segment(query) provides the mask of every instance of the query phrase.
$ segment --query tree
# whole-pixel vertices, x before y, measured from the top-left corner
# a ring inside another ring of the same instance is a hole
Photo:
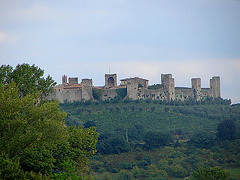
[[[125,138],[117,137],[109,137],[111,138],[106,138],[99,141],[97,147],[98,151],[103,154],[117,154],[125,152],[128,152],[130,149],[130,147],[128,143],[123,139]]]
[[[200,167],[192,173],[192,179],[195,180],[217,180],[215,179],[220,180],[226,180],[230,179],[230,174],[223,169],[219,167],[213,167],[215,168],[209,167]]]
[[[59,102],[55,100],[51,101],[40,101],[40,93],[31,93],[24,96],[19,96],[20,91],[14,82],[7,84],[0,83],[0,150],[0,179],[7,179],[11,177],[14,179],[28,179],[28,177],[34,179],[45,176],[51,176],[53,170],[58,170],[54,172],[79,172],[83,172],[87,169],[88,157],[96,153],[96,144],[98,135],[95,128],[85,128],[67,127],[64,123],[64,118],[66,117],[66,113],[62,111],[59,106]]]
[[[193,134],[190,138],[189,143],[199,148],[211,148],[214,144],[215,141],[213,135],[207,132],[203,132],[204,131],[200,132],[197,132]]]
[[[83,124],[84,128],[95,127],[96,127],[96,125],[94,121],[87,121],[87,122]]]
[[[235,139],[236,130],[236,126],[234,122],[235,121],[229,120],[225,120],[221,122],[220,123],[217,128],[218,133],[217,134],[216,136],[221,140],[231,140]]]
[[[41,97],[45,97],[50,93],[52,92],[53,88],[56,84],[56,83],[49,74],[46,79],[43,77],[44,73],[44,70],[43,70],[38,67],[34,65],[30,66],[29,64],[18,64],[15,69],[9,65],[2,65],[0,68],[0,82],[6,84],[10,84],[11,82],[15,82],[18,87],[19,87],[21,96],[25,96],[28,94],[35,93],[39,91],[41,92]]]
[[[60,110],[58,101],[44,102],[39,102],[39,94],[29,94],[23,97],[19,97],[19,91],[15,83],[10,84],[6,85],[0,83],[0,130],[1,128],[0,135],[1,140],[0,143],[0,151],[5,153],[12,157],[18,155],[25,149],[31,147],[35,145],[48,146],[46,147],[54,146],[55,143],[64,139],[67,134],[66,129],[64,126],[64,118],[66,117],[66,113]]]
[[[151,131],[147,132],[144,136],[144,140],[146,147],[146,148],[151,149],[169,145],[169,143],[173,141],[173,137],[168,133],[158,132],[152,132]]]

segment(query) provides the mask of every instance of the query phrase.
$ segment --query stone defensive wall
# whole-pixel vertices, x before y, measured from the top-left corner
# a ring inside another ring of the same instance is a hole
[[[47,97],[49,100],[54,99],[58,99],[61,103],[68,102],[86,101],[103,100],[109,100],[113,99],[117,97],[121,99],[128,98],[131,100],[144,99],[149,99],[167,101],[172,101],[176,100],[181,101],[186,101],[192,99],[198,101],[203,100],[208,97],[216,98],[221,97],[220,92],[220,76],[215,76],[210,79],[210,88],[201,88],[201,78],[191,78],[192,87],[175,87],[174,79],[171,74],[161,74],[161,84],[157,84],[151,85],[148,84],[149,80],[137,77],[131,78],[127,78],[120,80],[120,85],[117,85],[117,74],[105,74],[105,86],[93,86],[92,79],[82,79],[80,84],[77,77],[70,77],[67,82],[67,77],[65,74],[62,78],[62,84],[55,86],[52,94]]]

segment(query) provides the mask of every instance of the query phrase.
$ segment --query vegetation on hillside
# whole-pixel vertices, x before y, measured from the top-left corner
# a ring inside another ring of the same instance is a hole
[[[109,101],[85,102],[65,103],[60,105],[68,114],[66,121],[67,124],[75,124],[79,126],[96,126],[99,134],[99,139],[97,145],[98,153],[90,160],[90,174],[96,179],[104,179],[108,178],[113,179],[145,179],[178,178],[183,178],[191,176],[192,172],[200,167],[213,167],[220,166],[224,168],[239,168],[240,156],[239,132],[240,116],[240,106],[234,105],[230,105],[230,100],[212,99],[210,98],[203,102],[188,101],[186,102],[168,102],[148,100],[140,100],[132,101],[128,99],[122,100],[116,99]],[[220,137],[225,135],[232,138],[226,140]]]

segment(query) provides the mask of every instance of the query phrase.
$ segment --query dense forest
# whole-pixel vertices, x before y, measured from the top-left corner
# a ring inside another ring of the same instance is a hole
[[[116,99],[108,101],[64,103],[60,105],[64,111],[68,113],[64,123],[70,125],[74,125],[87,128],[92,126],[97,127],[97,131],[99,135],[97,146],[97,153],[90,161],[90,169],[89,174],[96,179],[157,179],[180,178],[190,177],[194,170],[196,171],[200,168],[212,168],[221,167],[231,173],[232,179],[239,177],[240,147],[240,104],[230,105],[230,100],[216,99],[209,98],[204,101],[167,102],[148,100],[138,100],[132,101],[128,99],[122,100]]]
[[[240,104],[231,105],[230,100],[216,99],[209,98],[198,102],[191,100],[183,102],[175,101],[168,102],[164,101],[140,100],[132,101],[122,96],[108,101],[90,101],[59,104],[58,100],[48,101],[45,97],[52,92],[55,82],[50,76],[44,77],[44,71],[35,65],[19,64],[14,68],[8,65],[1,65],[0,71],[0,179],[27,179],[31,180],[56,179],[90,179],[94,180],[109,179],[198,179],[240,179]]]

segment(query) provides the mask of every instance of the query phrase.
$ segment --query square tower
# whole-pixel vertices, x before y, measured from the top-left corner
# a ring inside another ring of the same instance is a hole
[[[194,93],[194,97],[196,101],[202,100],[201,99],[201,79],[199,78],[192,78],[191,81],[192,85],[192,89]]]
[[[174,78],[172,78],[172,74],[161,74],[161,81],[163,85],[166,92],[168,101],[175,100],[175,89]]]
[[[214,76],[214,78],[213,76],[211,80],[210,78],[210,87],[213,99],[214,98],[221,97],[220,90],[220,77],[218,76]]]
[[[62,83],[63,85],[67,84],[67,77],[68,76],[64,75],[62,77]]]
[[[117,85],[117,75],[115,74],[105,74],[105,88],[107,88],[116,87]]]

